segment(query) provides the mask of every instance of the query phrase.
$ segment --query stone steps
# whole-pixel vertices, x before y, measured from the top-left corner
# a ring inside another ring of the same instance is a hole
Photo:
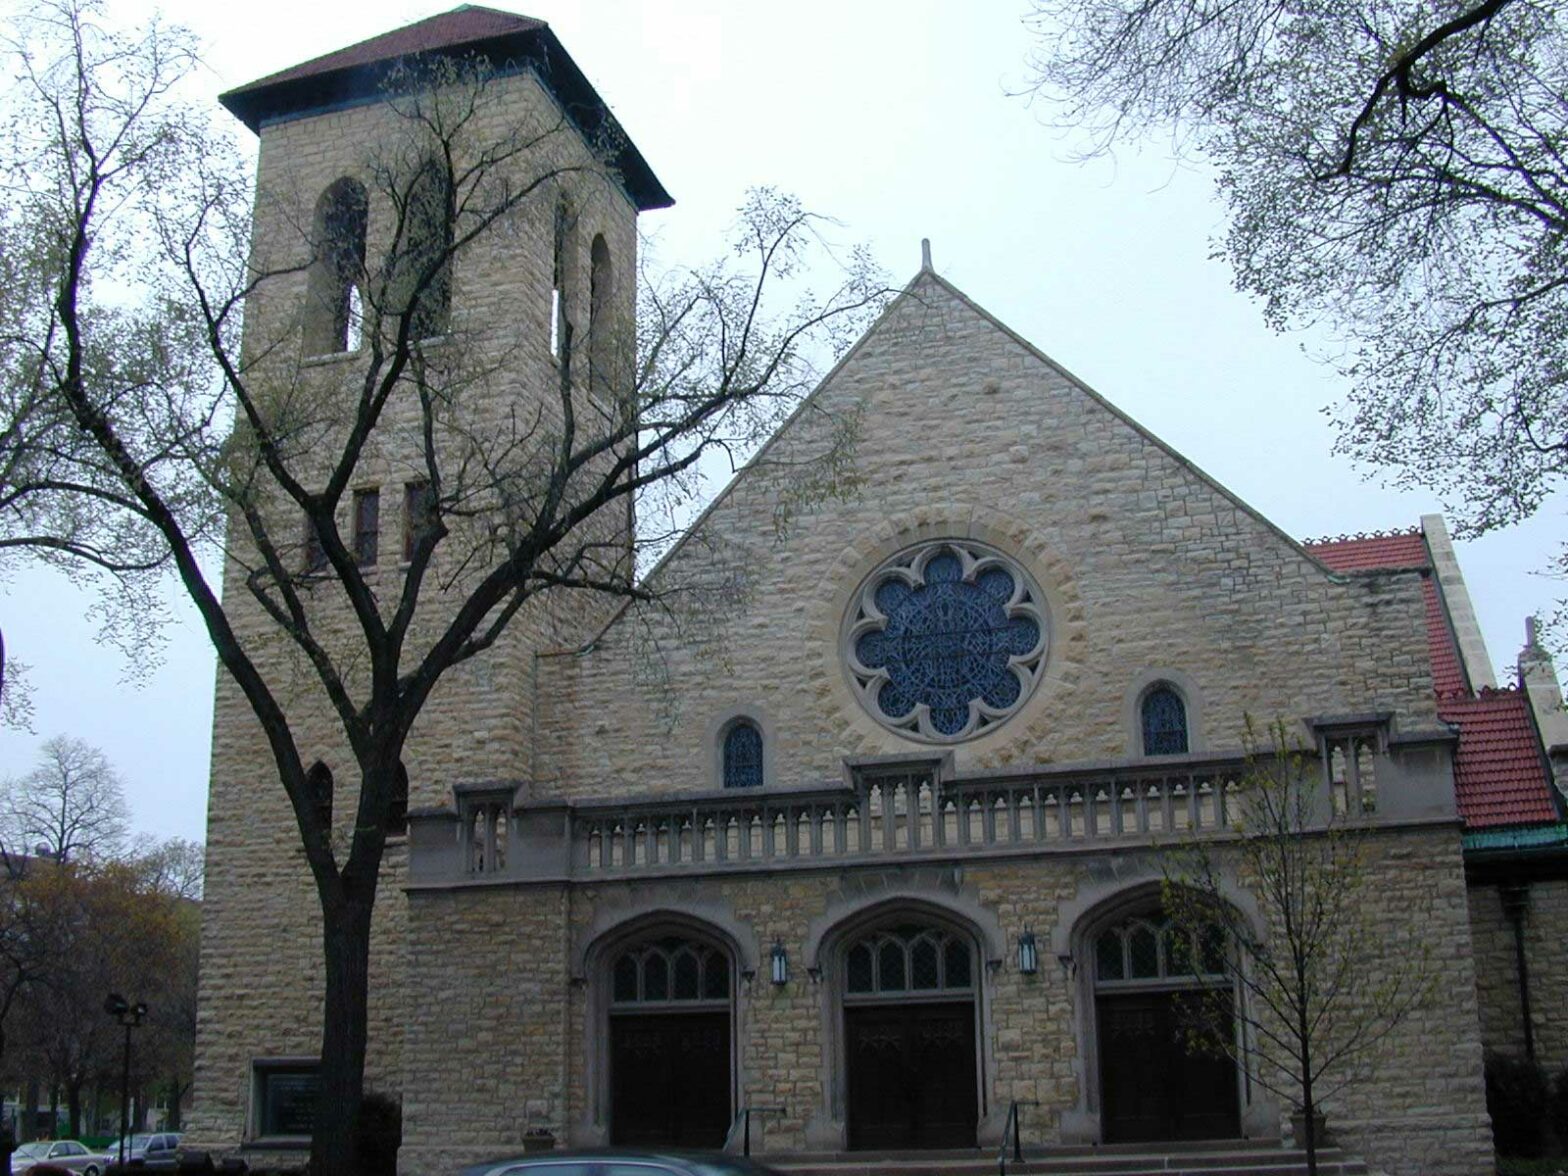
[[[1097,1147],[1025,1147],[1022,1163],[1009,1157],[1005,1168],[1009,1176],[1308,1176],[1304,1149],[1257,1141],[1221,1141],[1212,1143],[1159,1145],[1108,1145]],[[800,1155],[763,1157],[766,1164],[790,1176],[990,1176],[999,1170],[995,1152],[972,1150],[954,1151],[894,1152],[859,1155]],[[1318,1176],[1367,1176],[1366,1164],[1335,1147],[1322,1147],[1318,1153]]]

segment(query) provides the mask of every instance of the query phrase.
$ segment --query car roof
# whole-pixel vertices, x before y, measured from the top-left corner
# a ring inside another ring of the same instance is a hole
[[[719,1165],[760,1173],[772,1171],[748,1157],[713,1151],[651,1150],[615,1147],[600,1147],[529,1152],[504,1156],[470,1165],[462,1171],[482,1171],[493,1167],[578,1162],[599,1162],[608,1161]]]

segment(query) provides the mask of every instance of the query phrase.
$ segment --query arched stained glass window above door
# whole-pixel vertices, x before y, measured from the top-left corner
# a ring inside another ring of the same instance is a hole
[[[666,936],[630,947],[616,957],[611,968],[611,1000],[614,1005],[639,1005],[653,1003],[694,1003],[726,1000],[730,992],[730,963],[727,955],[717,948],[678,936]]]
[[[941,928],[914,924],[879,929],[851,943],[845,954],[845,992],[847,996],[900,996],[924,993],[971,992],[975,986],[973,947],[966,939]]]

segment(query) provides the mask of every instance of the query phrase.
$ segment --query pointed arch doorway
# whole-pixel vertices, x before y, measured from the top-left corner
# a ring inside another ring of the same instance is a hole
[[[684,934],[665,934],[625,946],[611,959],[608,1022],[610,1082],[610,1142],[619,1145],[716,1149],[722,1147],[732,1117],[731,1090],[733,964],[726,950]]]
[[[970,937],[927,922],[902,922],[863,933],[847,945],[843,957],[843,1003],[848,1145],[853,1149],[952,1148],[975,1147],[978,1118],[976,1028],[976,953]]]
[[[1207,1007],[1225,1033],[1234,1034],[1234,991],[1225,972],[1221,938],[1188,944],[1156,908],[1126,917],[1098,931],[1093,940],[1095,1013],[1097,1025],[1103,1142],[1185,1141],[1236,1138],[1242,1133],[1238,1068],[1230,1058],[1190,1050],[1184,1039],[1182,1002],[1222,995],[1223,999]]]

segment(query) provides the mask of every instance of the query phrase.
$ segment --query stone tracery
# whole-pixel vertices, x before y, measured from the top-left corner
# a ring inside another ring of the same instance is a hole
[[[846,628],[845,659],[862,705],[880,722],[908,736],[932,742],[955,742],[987,732],[1015,713],[1029,697],[1043,670],[1049,637],[1041,594],[1020,567],[996,550],[977,543],[948,540],[908,548],[883,563],[858,590]]]

